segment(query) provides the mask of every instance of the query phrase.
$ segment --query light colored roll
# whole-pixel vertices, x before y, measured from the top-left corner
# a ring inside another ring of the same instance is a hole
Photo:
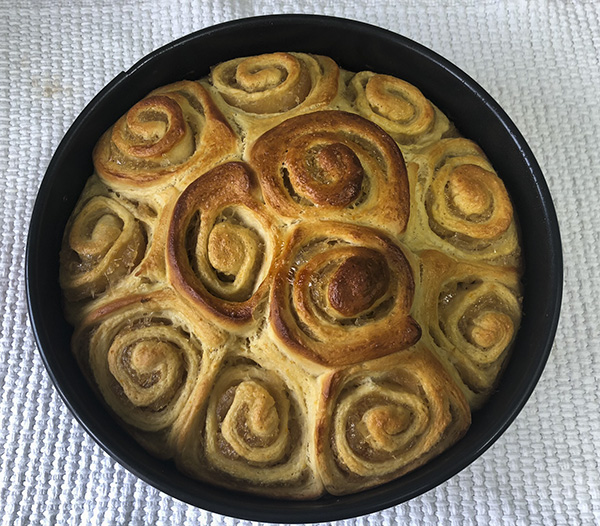
[[[311,433],[307,420],[307,410],[302,393],[293,379],[282,377],[275,368],[265,369],[255,362],[237,357],[224,360],[207,400],[205,417],[196,419],[188,431],[188,438],[177,461],[186,471],[224,486],[269,496],[283,496],[294,499],[303,499],[319,496],[322,492],[322,485],[315,475],[309,438]]]
[[[96,195],[91,197],[82,205],[71,219],[64,237],[61,253],[60,283],[66,297],[71,302],[94,298],[105,293],[107,289],[115,285],[135,268],[144,256],[146,248],[146,235],[143,225],[124,206],[114,199],[103,195]]]
[[[337,495],[352,493],[386,482],[422,465],[460,439],[470,425],[470,411],[462,393],[430,352],[420,345],[408,351],[379,360],[368,367],[359,366],[336,373],[325,379],[319,412],[317,446],[319,471],[328,492]]]
[[[327,57],[302,53],[283,53],[279,52],[235,59],[220,64],[212,69],[210,77],[212,84],[228,104],[249,113],[265,115],[285,112],[300,107],[309,107],[330,102],[338,91],[338,68],[334,61]]]
[[[504,184],[479,147],[471,141],[461,138],[443,140],[423,152],[409,167],[409,177],[411,184],[411,217],[407,232],[407,242],[416,248],[433,248],[460,259],[484,261],[500,264],[517,265],[520,257],[518,229],[511,201]]]
[[[194,395],[206,379],[205,371],[210,365],[210,352],[225,341],[222,335],[200,319],[191,319],[186,316],[178,301],[170,291],[161,291],[148,295],[133,295],[104,305],[89,314],[81,323],[73,339],[73,348],[79,362],[110,409],[137,438],[155,451],[161,452],[161,456],[171,456],[173,444],[185,415],[195,404]]]
[[[415,299],[414,310],[416,318],[423,321],[424,337],[454,374],[474,409],[479,408],[490,395],[498,380],[502,368],[509,354],[520,324],[521,315],[522,287],[519,280],[519,271],[514,268],[458,262],[436,251],[425,251],[421,257],[420,287]]]
[[[405,81],[389,75],[378,74],[368,71],[363,71],[355,75],[350,82],[350,87],[355,97],[354,106],[361,115],[380,126],[402,145],[421,145],[439,140],[450,128],[450,124],[448,120],[421,92],[417,87]]]

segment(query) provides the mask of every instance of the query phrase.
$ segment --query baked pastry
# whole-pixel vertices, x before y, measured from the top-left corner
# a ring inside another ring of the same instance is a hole
[[[470,426],[471,412],[483,407],[505,365],[521,319],[521,258],[517,222],[506,188],[479,146],[461,136],[442,112],[415,87],[398,78],[366,71],[355,74],[341,69],[331,58],[301,53],[275,53],[232,60],[215,66],[208,77],[158,88],[135,105],[100,138],[93,153],[94,170],[67,225],[61,253],[60,278],[67,318],[74,326],[73,351],[85,376],[120,424],[154,455],[174,460],[184,473],[212,484],[274,497],[301,499],[352,493],[395,479],[429,461],[461,438]]]

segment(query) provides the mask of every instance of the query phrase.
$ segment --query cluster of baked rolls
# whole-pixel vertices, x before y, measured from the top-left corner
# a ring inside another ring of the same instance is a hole
[[[93,154],[94,170],[67,225],[61,256],[60,282],[64,293],[66,318],[74,325],[73,350],[86,376],[118,420],[143,446],[160,457],[173,459],[183,472],[213,484],[283,498],[315,498],[327,492],[338,496],[382,484],[422,465],[460,439],[469,427],[472,410],[478,409],[493,390],[518,328],[521,314],[520,247],[514,212],[504,184],[478,146],[460,135],[446,117],[417,88],[398,78],[366,71],[355,74],[341,69],[331,58],[300,53],[276,53],[222,62],[200,81],[183,81],[155,90],[129,110],[99,140]]]

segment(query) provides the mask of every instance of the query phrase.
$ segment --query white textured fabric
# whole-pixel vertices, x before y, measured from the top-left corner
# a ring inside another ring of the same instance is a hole
[[[565,258],[565,286],[562,316],[553,352],[536,391],[513,425],[487,453],[450,481],[412,501],[369,516],[342,522],[349,525],[444,524],[461,525],[600,524],[600,311],[597,300],[600,296],[600,147],[600,3],[596,0],[447,0],[367,0],[290,1],[286,0],[158,0],[105,1],[89,0],[38,1],[0,0],[0,198],[0,310],[1,328],[0,393],[0,520],[3,526],[50,524],[156,525],[189,524],[231,525],[250,524],[190,507],[146,485],[109,458],[75,421],[53,388],[35,347],[26,309],[23,272],[28,221],[40,181],[60,139],[83,107],[108,81],[153,49],[192,31],[227,20],[255,15],[287,12],[328,14],[361,20],[398,32],[439,52],[477,80],[507,111],[528,141],[549,183],[561,224]]]

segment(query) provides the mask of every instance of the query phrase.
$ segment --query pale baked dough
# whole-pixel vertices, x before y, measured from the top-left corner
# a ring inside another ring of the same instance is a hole
[[[469,427],[472,410],[480,408],[495,386],[518,329],[521,315],[520,250],[515,214],[504,185],[478,145],[460,136],[452,124],[417,88],[400,79],[367,71],[355,74],[340,69],[330,58],[299,53],[276,53],[220,63],[201,81],[183,81],[155,90],[137,104],[100,138],[93,155],[95,169],[67,225],[61,255],[60,282],[64,293],[66,318],[74,325],[73,350],[85,375],[120,423],[152,454],[173,459],[183,472],[213,484],[276,497],[302,499],[351,493],[392,480],[432,459],[462,437]]]

